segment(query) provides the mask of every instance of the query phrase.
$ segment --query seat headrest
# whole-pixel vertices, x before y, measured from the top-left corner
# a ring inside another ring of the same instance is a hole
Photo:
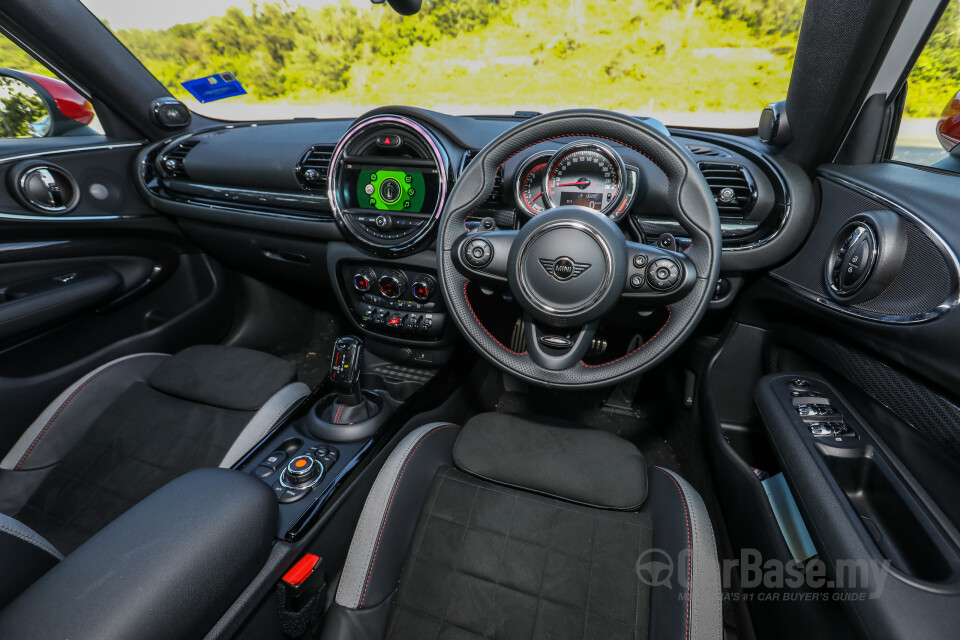
[[[597,508],[620,510],[638,510],[647,496],[647,472],[643,455],[633,444],[610,433],[543,418],[508,414],[486,413],[476,416],[467,422],[455,443],[453,457],[458,467],[465,472],[489,481]]]

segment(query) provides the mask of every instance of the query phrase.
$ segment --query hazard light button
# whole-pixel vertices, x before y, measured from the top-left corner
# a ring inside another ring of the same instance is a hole
[[[393,134],[385,134],[377,136],[376,143],[378,147],[385,148],[394,148],[402,146],[403,142],[401,136]]]

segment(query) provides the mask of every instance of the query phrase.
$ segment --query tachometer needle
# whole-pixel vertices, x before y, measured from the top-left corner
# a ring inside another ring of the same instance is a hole
[[[542,192],[540,193],[539,193],[529,201],[529,204],[533,204],[533,202],[534,202],[542,196]]]
[[[588,180],[581,180],[576,182],[562,183],[556,185],[557,187],[576,186],[588,186],[592,183]]]

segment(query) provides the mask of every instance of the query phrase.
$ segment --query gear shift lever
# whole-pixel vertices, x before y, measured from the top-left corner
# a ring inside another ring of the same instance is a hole
[[[320,405],[316,410],[321,421],[329,424],[340,425],[351,425],[361,423],[375,417],[380,411],[382,403],[376,394],[363,392],[360,385],[361,364],[364,348],[363,342],[359,338],[352,336],[345,336],[337,339],[334,345],[331,363],[330,378],[335,384],[335,394]]]
[[[361,364],[364,346],[359,338],[351,336],[346,336],[337,339],[334,346],[331,364],[330,378],[334,382],[337,395],[336,403],[352,407],[364,402],[359,381]]]

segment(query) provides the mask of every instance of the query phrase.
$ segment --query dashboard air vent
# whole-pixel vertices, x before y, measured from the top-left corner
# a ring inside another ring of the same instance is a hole
[[[704,145],[687,145],[687,149],[694,155],[709,157],[730,157],[728,154],[715,147]]]
[[[492,207],[503,207],[502,201],[503,189],[503,169],[502,165],[498,169],[495,178],[493,189],[485,204]],[[461,164],[458,176],[462,175],[467,166],[479,152],[479,150],[468,150],[464,155]]]
[[[752,177],[745,168],[739,165],[701,162],[699,167],[712,192],[720,215],[742,217],[747,215],[752,208],[756,200],[756,188]]]
[[[328,172],[334,148],[332,145],[315,145],[308,150],[299,161],[296,171],[299,182],[304,189],[326,191],[328,182]]]
[[[187,177],[184,161],[189,152],[199,143],[199,140],[193,139],[187,139],[180,142],[166,151],[160,158],[160,165],[164,174],[168,177]]]

